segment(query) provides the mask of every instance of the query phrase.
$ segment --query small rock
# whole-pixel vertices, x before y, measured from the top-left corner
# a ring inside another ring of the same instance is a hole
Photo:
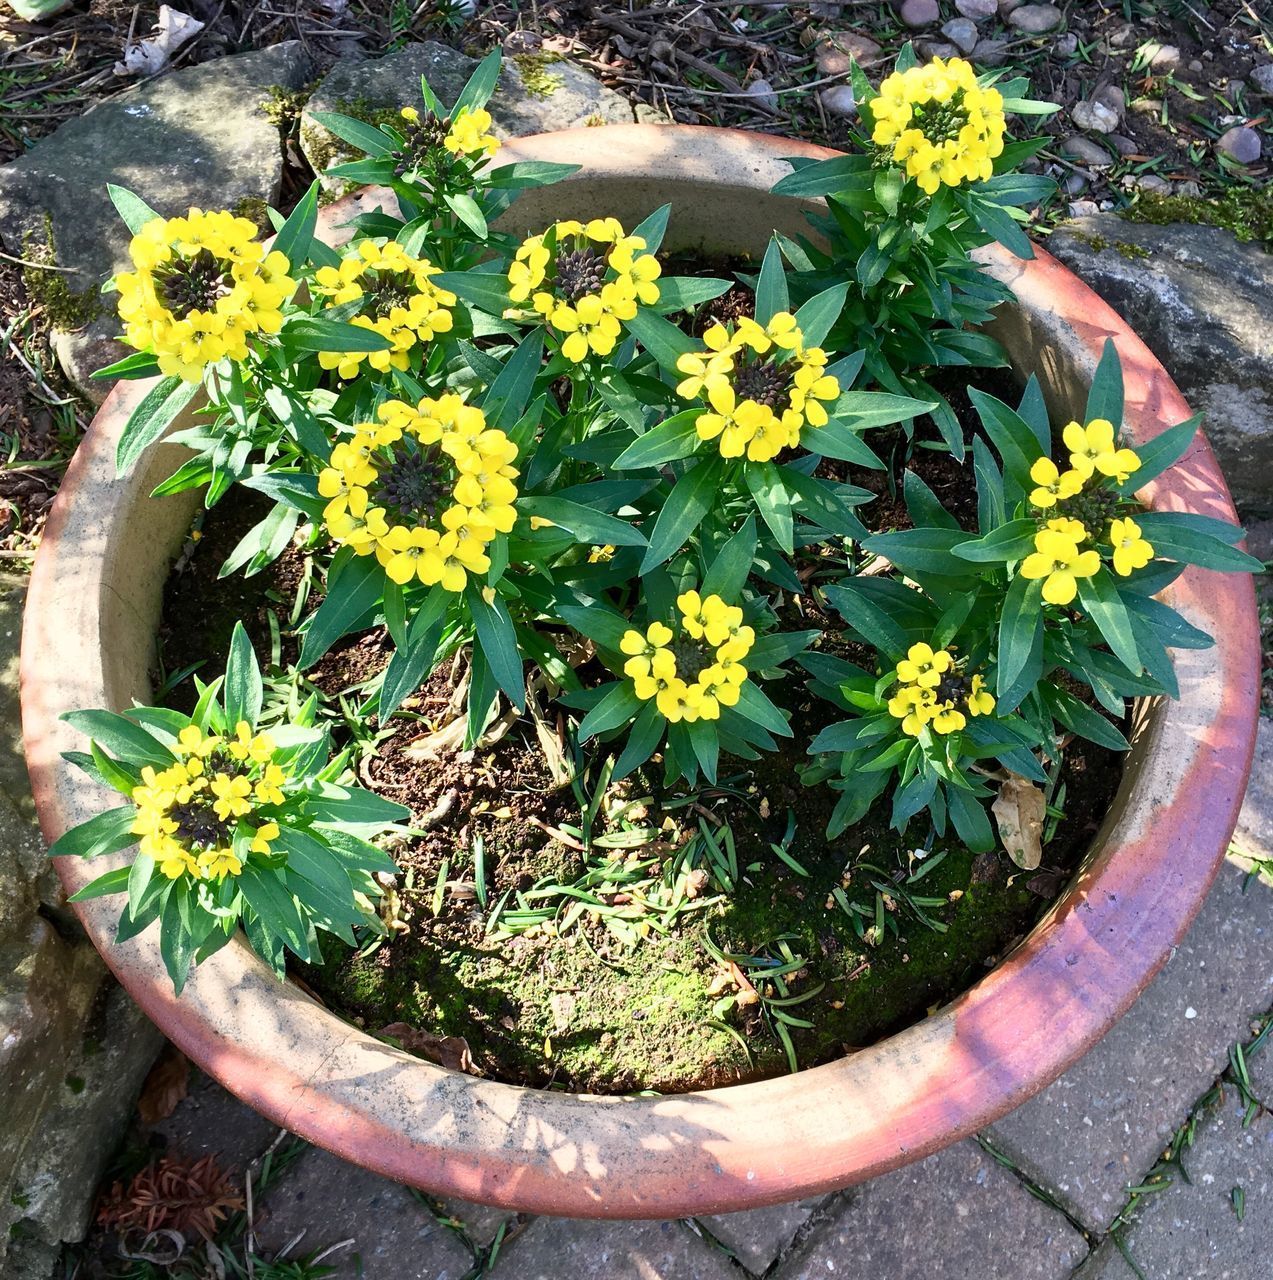
[[[542,48],[543,38],[537,32],[519,29],[511,31],[503,38],[503,50],[506,55],[514,56],[537,52]]]
[[[956,18],[945,23],[941,29],[943,34],[964,53],[970,53],[975,47],[978,42],[978,34],[976,25],[970,18]]]
[[[1106,134],[1112,133],[1117,127],[1119,122],[1119,116],[1104,104],[1095,100],[1077,102],[1072,109],[1071,114],[1075,124],[1085,131]]]
[[[1107,140],[1113,145],[1120,155],[1125,156],[1136,154],[1140,145],[1132,139],[1124,135],[1114,133],[1107,135]]]
[[[1154,41],[1149,41],[1142,48],[1142,55],[1148,55],[1147,69],[1162,75],[1175,70],[1181,65],[1181,53],[1178,47],[1170,44],[1164,44]]]
[[[1198,73],[1203,72],[1203,64],[1199,59],[1194,59],[1188,64],[1188,68],[1191,72]]]
[[[1268,63],[1253,69],[1248,78],[1251,84],[1258,92],[1268,95],[1273,95],[1273,63]]]
[[[958,51],[954,45],[947,42],[921,38],[915,42],[916,51],[923,60],[927,62],[938,58],[946,60],[956,56]]]
[[[1054,30],[1062,24],[1064,17],[1060,9],[1050,4],[1027,4],[1010,11],[1007,20],[1010,25],[1024,33],[1032,35],[1041,35]]]
[[[1175,184],[1174,194],[1183,197],[1195,198],[1201,196],[1202,192],[1200,184],[1193,180],[1185,180]]]
[[[1003,40],[989,39],[980,39],[971,54],[973,61],[979,65],[987,67],[997,67],[1002,65],[1006,62],[1009,55],[1006,51],[1008,42]]]
[[[1168,180],[1154,174],[1129,175],[1131,186],[1140,190],[1163,195],[1171,195],[1172,185]]]
[[[1021,6],[1024,0],[998,0],[997,8],[1000,17],[1005,19],[1014,11]]]
[[[829,114],[850,118],[857,116],[857,109],[853,88],[848,84],[839,84],[820,91],[820,100],[823,107]]]
[[[881,46],[871,39],[852,32],[838,31],[826,33],[818,43],[815,50],[815,59],[819,74],[823,76],[848,74],[853,60],[863,67],[868,67],[880,61],[882,53]]]
[[[1226,131],[1216,142],[1216,148],[1236,162],[1245,165],[1253,164],[1260,159],[1262,152],[1262,143],[1259,135],[1254,129],[1243,126],[1236,126]]]
[[[940,11],[937,0],[904,0],[899,9],[899,18],[906,27],[916,29],[932,25],[940,21]]]
[[[1099,211],[1098,206],[1093,200],[1078,200],[1068,203],[1067,209],[1069,218],[1079,218],[1094,215]]]
[[[1053,53],[1060,58],[1070,58],[1076,53],[1078,45],[1078,37],[1072,33],[1066,33],[1057,38],[1053,46]]]
[[[1098,89],[1092,96],[1093,101],[1098,102],[1112,112],[1121,120],[1126,112],[1126,96],[1118,85],[1108,84]]]
[[[751,98],[756,106],[767,113],[772,113],[777,110],[778,98],[771,83],[762,78],[755,80],[745,88],[744,92]]]
[[[978,22],[995,17],[999,8],[997,0],[955,0],[955,8],[962,16]]]
[[[1083,174],[1072,171],[1066,175],[1062,182],[1065,193],[1072,196],[1082,193],[1088,185],[1088,180]]]
[[[1081,135],[1072,135],[1063,140],[1061,148],[1062,153],[1088,168],[1107,168],[1113,163],[1112,158],[1100,145],[1088,138]]]

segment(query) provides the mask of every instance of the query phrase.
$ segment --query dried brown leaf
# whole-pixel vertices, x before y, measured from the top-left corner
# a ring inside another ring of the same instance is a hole
[[[189,1060],[178,1050],[170,1044],[152,1068],[145,1081],[137,1105],[138,1118],[145,1124],[152,1125],[171,1116],[180,1102],[187,1096],[189,1084]]]
[[[992,810],[1005,848],[1013,862],[1024,870],[1035,870],[1040,864],[1042,853],[1042,838],[1046,805],[1044,794],[1034,783],[1016,773],[1009,773],[992,805]]]
[[[457,1036],[441,1036],[421,1030],[405,1023],[397,1022],[381,1028],[378,1034],[397,1040],[403,1049],[445,1068],[474,1075],[481,1074],[473,1061],[469,1045],[465,1038]]]

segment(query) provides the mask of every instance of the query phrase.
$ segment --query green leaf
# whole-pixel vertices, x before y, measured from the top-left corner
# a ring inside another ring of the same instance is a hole
[[[847,282],[841,282],[813,296],[799,308],[795,315],[796,324],[801,332],[805,347],[821,347],[843,309],[849,286]]]
[[[863,440],[857,432],[867,428],[858,428],[832,418],[826,424],[816,427],[808,426],[803,430],[801,443],[810,450],[822,456],[845,461],[871,469],[884,470],[886,465]]]
[[[321,314],[313,317],[299,316],[289,319],[279,334],[280,343],[291,352],[377,352],[391,350],[393,345],[390,339],[368,327],[326,319]]]
[[[669,559],[682,548],[714,504],[719,487],[720,471],[719,459],[705,459],[679,478],[658,514],[641,568],[643,574]]]
[[[662,244],[669,221],[672,207],[670,203],[665,203],[651,213],[632,230],[631,234],[646,240],[646,252],[653,254],[657,253]]]
[[[735,602],[741,593],[754,564],[757,541],[755,516],[749,516],[745,523],[725,544],[705,574],[701,586],[701,592],[704,597],[714,594],[719,595],[728,602]]]
[[[1012,581],[1005,599],[999,627],[996,696],[1003,703],[1020,677],[1041,653],[1043,636],[1042,579],[1028,579],[1019,574]]]
[[[654,467],[690,456],[698,449],[701,443],[695,425],[704,410],[699,407],[685,410],[670,417],[640,436],[619,455],[612,464],[615,469],[624,470]]]
[[[504,602],[497,594],[489,603],[482,589],[470,585],[464,594],[474,622],[478,642],[498,684],[518,709],[525,707],[525,677],[522,660],[512,619]]]
[[[317,493],[317,478],[310,473],[269,470],[240,480],[243,486],[260,492],[316,521],[321,519],[327,500]]]
[[[165,744],[132,720],[120,714],[104,710],[88,709],[66,713],[61,717],[113,756],[128,763],[150,764],[165,768],[173,764],[175,757]]]
[[[284,255],[292,267],[300,267],[307,261],[317,222],[318,198],[321,184],[316,178],[279,230],[272,247]]]
[[[987,235],[995,239],[1019,259],[1029,260],[1034,257],[1033,246],[1018,222],[1000,206],[971,194],[967,197],[967,206],[979,228]]]
[[[378,700],[378,714],[382,724],[399,707],[403,699],[418,688],[433,668],[451,594],[439,585],[433,588],[411,618],[404,644],[396,648],[382,680]]]
[[[774,194],[795,197],[817,197],[837,194],[849,186],[869,168],[871,161],[866,156],[846,155],[807,165],[803,165],[781,179],[772,189]]]
[[[103,896],[111,895],[127,891],[129,877],[131,873],[131,866],[125,866],[105,873],[68,898],[68,902],[80,902]]]
[[[910,420],[929,412],[935,407],[934,402],[918,400],[910,397],[877,392],[845,391],[830,410],[832,421],[846,422],[856,431]]]
[[[1147,512],[1134,517],[1144,536],[1152,545],[1155,556],[1212,570],[1260,573],[1264,568],[1263,562],[1230,545],[1223,539],[1207,531],[1204,525],[1185,523],[1192,518],[1186,513]],[[1235,535],[1242,536],[1238,526],[1226,525]]]
[[[1044,698],[1053,714],[1066,728],[1093,742],[1112,750],[1121,751],[1129,750],[1129,744],[1117,727],[1097,711],[1065,691],[1053,685],[1045,683],[1042,687]]]
[[[263,683],[256,655],[243,623],[236,621],[231,640],[224,681],[224,700],[227,724],[231,730],[241,721],[246,721],[251,729],[255,730],[261,711],[263,699]]]
[[[66,832],[53,843],[48,852],[49,857],[78,856],[88,859],[120,850],[136,842],[136,836],[129,831],[137,816],[136,807],[131,803],[98,814]]]
[[[1088,395],[1085,412],[1085,423],[1089,423],[1095,419],[1103,419],[1112,423],[1116,433],[1121,429],[1124,410],[1124,392],[1121,365],[1113,339],[1107,338]]]
[[[837,585],[825,588],[826,596],[841,617],[869,644],[883,652],[894,663],[903,656],[910,644],[906,631],[896,621],[892,611],[880,605],[861,584],[848,578]]]
[[[346,868],[337,855],[330,850],[325,843],[308,832],[288,826],[283,826],[271,847],[286,853],[288,869],[294,871],[305,880],[319,887],[335,907],[340,908],[334,918],[352,921],[362,920],[363,914],[354,901],[354,888]]]
[[[310,793],[306,801],[306,811],[320,827],[333,826],[361,837],[373,837],[389,827],[410,819],[410,810],[377,794],[358,787],[346,787],[325,783],[320,791]]]
[[[476,201],[466,193],[448,193],[443,194],[445,202],[461,223],[480,240],[485,240],[488,235],[488,228],[485,216]]]
[[[1201,419],[1198,414],[1186,421],[1165,430],[1143,445],[1138,445],[1136,449],[1141,465],[1119,489],[1119,493],[1130,494],[1140,489],[1171,467],[1185,455],[1196,436]]]
[[[793,632],[777,632],[759,637],[747,655],[747,666],[754,671],[765,670],[779,665],[797,654],[804,652],[821,633],[814,630]]]
[[[140,197],[122,186],[107,183],[107,191],[114,206],[131,233],[137,235],[147,223],[160,216]]]
[[[157,359],[151,352],[135,352],[125,357],[91,373],[90,379],[122,379],[131,380],[148,378],[158,376],[160,371]]]
[[[578,728],[578,738],[581,743],[623,725],[636,716],[643,704],[642,699],[638,698],[630,681],[624,679],[613,684],[598,702],[585,715]]]
[[[970,386],[967,394],[977,411],[984,430],[1002,459],[1006,502],[1009,508],[1032,487],[1030,468],[1039,456],[1037,440],[1031,427],[1007,405],[990,395]]]
[[[355,628],[375,607],[382,595],[385,579],[384,571],[373,556],[352,556],[342,562],[333,562],[333,569],[329,574],[327,595],[310,619],[305,631],[298,665],[303,670],[317,662],[335,642]]]
[[[926,482],[915,472],[908,468],[903,474],[903,495],[907,510],[916,528],[926,527],[952,529],[958,528],[958,522],[942,505]]]
[[[756,323],[766,326],[775,314],[789,311],[790,304],[785,273],[780,248],[776,238],[771,238],[765,252],[756,286],[754,311]]]
[[[904,573],[933,575],[950,578],[965,577],[971,572],[963,561],[952,554],[955,547],[967,542],[967,534],[959,528],[918,528],[873,535],[861,541],[864,549],[883,556]]]
[[[557,497],[528,495],[518,498],[516,505],[521,514],[547,519],[564,529],[580,541],[597,545],[630,546],[646,547],[646,539],[639,529],[620,517],[597,510],[585,504]]]
[[[502,57],[501,50],[497,48],[488,53],[474,70],[455,101],[450,114],[453,118],[466,108],[475,110],[485,106],[495,91],[500,75]]]
[[[1032,552],[1038,528],[1037,521],[1029,519],[1018,519],[1003,525],[983,537],[965,542],[953,548],[953,553],[961,559],[978,563],[992,563],[1019,560]]]
[[[978,797],[960,787],[948,786],[946,792],[948,811],[956,832],[961,840],[971,851],[979,852],[989,851],[995,847],[995,837],[984,805]]]
[[[482,408],[488,423],[493,426],[517,421],[530,402],[535,380],[542,366],[543,348],[543,329],[536,328],[525,336],[491,383],[482,402]]]
[[[163,377],[151,388],[133,410],[120,436],[116,451],[116,471],[121,476],[128,473],[144,451],[164,435],[174,420],[202,389],[201,383],[185,381],[175,376]]]
[[[575,164],[563,164],[541,161],[523,161],[486,170],[483,176],[483,184],[492,189],[511,189],[539,187],[557,183],[579,171],[582,166]]]
[[[1078,579],[1079,598],[1085,610],[1095,623],[1112,651],[1133,674],[1139,674],[1143,667],[1137,648],[1130,619],[1111,575],[1103,566],[1091,577]]]
[[[499,318],[511,305],[508,295],[509,285],[505,275],[485,272],[470,271],[466,272],[443,272],[431,277],[431,281],[438,286],[451,292],[489,314]]]
[[[662,368],[675,372],[677,360],[680,356],[696,349],[696,342],[675,324],[647,308],[641,308],[634,317],[625,322],[627,329]]]
[[[617,760],[611,776],[613,781],[618,781],[646,762],[654,752],[663,736],[666,720],[658,713],[655,701],[648,701],[631,728],[627,742]]]
[[[721,296],[732,287],[732,282],[726,279],[691,277],[661,277],[657,282],[659,293],[657,309],[662,313],[686,310]]]
[[[279,872],[250,861],[245,864],[236,882],[244,898],[266,930],[284,943],[303,960],[308,960],[310,955],[307,940],[307,931],[294,895],[283,885]]]
[[[790,555],[793,551],[794,526],[792,494],[784,482],[782,474],[777,466],[771,462],[767,462],[745,467],[743,473],[744,482],[757,505],[757,509],[782,549]]]
[[[706,720],[699,720],[684,725],[693,753],[708,783],[716,783],[720,748],[720,740],[717,724]]]
[[[311,117],[315,122],[342,140],[371,156],[387,155],[394,150],[395,144],[389,136],[378,128],[346,115],[332,112],[314,112]]]

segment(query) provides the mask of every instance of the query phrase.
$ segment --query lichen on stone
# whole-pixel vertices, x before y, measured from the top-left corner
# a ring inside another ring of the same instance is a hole
[[[63,332],[74,330],[90,324],[104,309],[97,291],[91,287],[80,291],[72,289],[66,272],[58,269],[55,238],[51,217],[45,213],[43,239],[30,231],[23,238],[21,255],[27,265],[22,266],[23,282],[32,301],[42,308],[52,327]]]
[[[549,68],[558,65],[560,60],[539,52],[511,56],[510,60],[518,70],[525,90],[532,97],[547,98],[564,86],[564,79],[561,75],[550,73]]]
[[[1210,225],[1230,231],[1240,242],[1260,241],[1267,250],[1273,250],[1273,193],[1265,189],[1232,186],[1216,198],[1141,192],[1134,204],[1118,212],[1128,222],[1155,225],[1182,223]]]

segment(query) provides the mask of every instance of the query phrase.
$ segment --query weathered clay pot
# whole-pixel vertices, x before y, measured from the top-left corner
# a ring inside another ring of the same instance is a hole
[[[279,984],[245,944],[231,945],[196,971],[182,999],[174,997],[153,931],[121,947],[112,942],[119,904],[108,897],[78,907],[83,924],[125,986],[174,1042],[231,1091],[279,1124],[357,1163],[421,1188],[532,1212],[601,1217],[664,1217],[753,1207],[844,1186],[921,1157],[1002,1115],[1048,1083],[1090,1047],[1133,1002],[1186,930],[1224,854],[1249,772],[1258,703],[1256,614],[1250,578],[1190,569],[1165,597],[1218,642],[1212,650],[1176,653],[1181,700],[1142,705],[1122,786],[1080,875],[1027,940],[976,986],[925,1021],[848,1058],[789,1077],[681,1096],[603,1099],[517,1088],[444,1070],[386,1046],[330,1014],[291,984]],[[22,699],[28,761],[45,837],[51,840],[109,802],[59,755],[84,743],[58,716],[73,707],[123,707],[145,695],[163,582],[196,500],[191,495],[155,501],[146,496],[179,456],[171,445],[151,451],[134,474],[117,479],[112,461],[118,432],[143,386],[122,383],[106,401],[71,465],[49,520],[31,583],[22,650]],[[767,194],[793,154],[824,156],[817,148],[745,132],[621,125],[520,140],[500,157],[581,161],[584,171],[562,186],[531,192],[515,207],[514,225],[540,227],[555,217],[616,213],[629,227],[665,200],[675,204],[666,249],[756,254],[774,228],[800,230],[800,207]],[[1126,371],[1126,427],[1142,443],[1189,413],[1165,371],[1111,309],[1047,254],[1026,264],[994,251],[988,265],[1017,295],[994,328],[1020,372],[1037,371],[1056,415],[1078,416],[1103,341],[1114,338]],[[1234,519],[1228,492],[1208,446],[1199,438],[1184,461],[1142,495],[1156,506]],[[104,868],[67,858],[58,870],[70,892]],[[333,239],[347,205],[328,210],[323,231]]]

